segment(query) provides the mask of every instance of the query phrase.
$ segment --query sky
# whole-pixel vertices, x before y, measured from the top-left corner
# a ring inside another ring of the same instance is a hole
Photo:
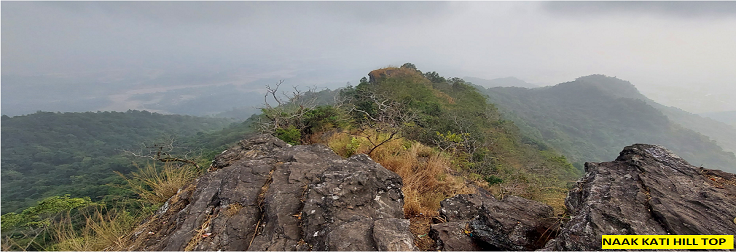
[[[185,111],[194,104],[217,100],[234,108],[254,103],[266,85],[284,79],[286,84],[302,87],[335,88],[355,83],[373,69],[410,62],[423,71],[435,71],[446,77],[474,77],[490,79],[514,76],[529,83],[553,85],[591,74],[603,74],[630,81],[646,96],[664,105],[675,106],[694,113],[736,110],[736,29],[736,2],[318,2],[5,2],[1,3],[2,113],[14,116],[38,111],[82,111],[142,109],[171,113],[170,106],[179,106],[179,111]]]

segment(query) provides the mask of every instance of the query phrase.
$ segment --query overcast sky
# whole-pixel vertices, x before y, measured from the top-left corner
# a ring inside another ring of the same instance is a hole
[[[266,80],[285,79],[292,85],[315,85],[333,88],[356,81],[373,69],[412,62],[422,71],[436,71],[444,76],[471,76],[489,79],[513,76],[531,83],[555,84],[592,74],[604,74],[630,81],[646,95],[663,104],[676,106],[695,113],[736,109],[736,2],[2,2],[2,114],[21,106],[20,101],[54,102],[67,104],[65,99],[98,102],[98,109],[126,110],[141,105],[125,101],[132,95],[186,88],[235,85],[244,90],[259,90]],[[78,104],[77,109],[93,110]],[[32,111],[47,108],[23,108]]]

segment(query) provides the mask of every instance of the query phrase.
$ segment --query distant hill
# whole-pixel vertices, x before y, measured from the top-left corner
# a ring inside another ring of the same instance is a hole
[[[540,86],[534,84],[528,83],[524,81],[514,77],[498,78],[489,80],[480,78],[472,77],[466,77],[462,78],[467,82],[471,82],[471,83],[485,88],[498,87],[512,87],[535,88]]]
[[[657,108],[670,118],[674,122],[700,133],[716,141],[718,145],[722,147],[726,151],[736,153],[736,126],[732,125],[707,117],[688,112],[675,107],[668,107],[652,101],[648,103],[654,107]]]
[[[704,113],[698,114],[701,116],[707,117],[733,126],[736,126],[736,111],[724,111],[722,112],[716,112]]]
[[[643,96],[631,83],[616,78],[599,75],[592,75],[578,78],[574,81],[559,84],[554,86],[531,89],[508,87],[499,87],[486,89],[485,93],[489,96],[490,102],[497,104],[503,113],[505,118],[513,120],[529,137],[528,142],[543,145],[549,145],[559,150],[575,162],[602,161],[614,159],[623,147],[636,143],[660,144],[670,149],[693,164],[732,172],[736,171],[736,156],[730,152],[725,152],[723,148],[706,136],[687,127],[701,122],[702,128],[713,129],[721,126],[710,121],[697,118],[658,104]],[[689,120],[695,123],[681,123]]]

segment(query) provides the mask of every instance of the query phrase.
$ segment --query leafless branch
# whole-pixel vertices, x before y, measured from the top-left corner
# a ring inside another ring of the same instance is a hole
[[[285,81],[281,80],[273,86],[267,85],[266,88],[267,92],[264,96],[264,103],[262,108],[264,115],[268,120],[264,122],[262,120],[259,124],[259,128],[262,133],[273,133],[276,129],[288,127],[293,125],[297,128],[303,128],[302,119],[305,114],[316,107],[316,101],[318,97],[315,91],[317,87],[311,87],[306,91],[300,90],[297,86],[293,86],[293,91],[289,92],[283,91],[279,92],[279,88]],[[269,101],[269,96],[277,103],[272,105]]]
[[[361,132],[361,136],[368,140],[372,147],[368,152],[369,154],[379,147],[388,142],[397,138],[402,131],[405,124],[415,119],[415,114],[405,108],[404,104],[381,96],[375,93],[370,93],[363,96],[373,103],[376,109],[375,113],[370,113],[367,111],[360,109],[353,105],[350,111],[351,113],[355,112],[364,116],[364,120],[360,122]],[[386,138],[381,138],[382,134]]]
[[[125,154],[133,156],[133,157],[149,159],[164,162],[177,162],[190,164],[199,169],[200,167],[196,162],[196,158],[201,155],[201,153],[197,153],[193,150],[179,147],[176,147],[175,142],[175,138],[172,136],[164,140],[153,144],[152,146],[145,143],[141,143],[142,147],[138,151],[122,150]],[[183,154],[173,154],[178,149],[184,149]]]

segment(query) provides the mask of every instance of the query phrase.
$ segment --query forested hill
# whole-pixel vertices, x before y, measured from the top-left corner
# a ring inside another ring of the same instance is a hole
[[[137,169],[133,166],[133,159],[122,155],[123,150],[139,150],[144,142],[150,144],[174,138],[178,144],[187,144],[182,142],[187,136],[200,135],[227,127],[234,121],[218,118],[207,118],[177,115],[165,115],[143,111],[127,111],[129,112],[65,113],[39,112],[24,116],[2,117],[2,211],[6,213],[35,204],[39,200],[48,196],[70,194],[75,197],[89,196],[94,199],[110,194],[111,188],[104,185],[120,178],[112,172],[117,171],[124,173]]]
[[[574,162],[602,161],[614,159],[623,147],[636,143],[660,144],[670,149],[694,165],[714,168],[732,172],[736,171],[736,156],[730,152],[726,152],[708,137],[687,128],[673,119],[672,115],[676,113],[669,110],[661,111],[664,106],[655,103],[639,93],[631,83],[616,78],[599,75],[594,75],[579,78],[572,82],[562,83],[555,86],[531,89],[507,87],[490,88],[485,91],[491,102],[497,104],[506,118],[513,120],[533,141],[548,144],[562,152]]]

